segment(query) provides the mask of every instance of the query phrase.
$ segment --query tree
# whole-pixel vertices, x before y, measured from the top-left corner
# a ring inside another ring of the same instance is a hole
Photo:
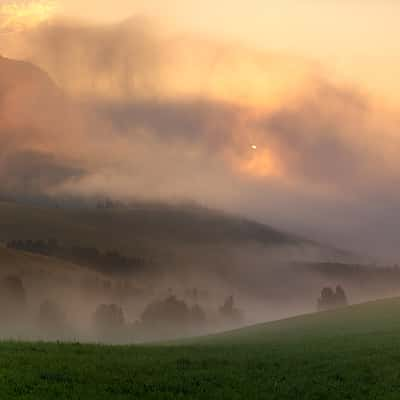
[[[322,289],[320,298],[318,300],[318,310],[325,310],[330,309],[334,307],[335,295],[334,291],[329,287],[326,287]]]
[[[320,297],[317,302],[317,307],[319,311],[327,310],[345,306],[348,304],[347,299],[345,292],[339,284],[334,291],[330,287],[326,287],[322,289]]]
[[[21,279],[17,276],[8,276],[0,281],[0,319],[12,320],[14,321],[21,317],[24,313],[26,308],[26,292]]]
[[[190,321],[191,314],[190,310],[185,302],[177,299],[175,295],[170,295],[164,300],[154,302],[148,305],[143,312],[141,318],[142,322],[147,325],[159,326],[166,325],[179,327]]]
[[[242,312],[238,309],[235,306],[235,301],[233,296],[229,296],[225,301],[223,305],[219,308],[220,313],[225,321],[225,322],[232,323],[239,323],[242,319]]]
[[[94,315],[94,322],[97,328],[103,331],[115,330],[120,328],[125,325],[125,319],[123,311],[121,307],[115,304],[103,304],[98,306]]]
[[[348,305],[348,302],[347,297],[343,288],[339,285],[336,288],[336,294],[335,292],[337,306],[339,307],[343,307]]]
[[[166,298],[152,302],[145,307],[140,320],[135,326],[136,335],[142,340],[155,339],[162,339],[187,336],[188,335],[198,334],[204,331],[205,322],[206,318],[204,310],[197,304],[190,308],[185,301],[179,299],[170,293]]]

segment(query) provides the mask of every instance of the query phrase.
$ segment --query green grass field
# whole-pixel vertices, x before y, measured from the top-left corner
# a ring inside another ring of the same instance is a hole
[[[0,399],[7,399],[240,399],[400,399],[400,298],[366,304],[335,311],[298,317],[214,336],[159,345],[118,347],[72,344],[33,344],[5,343],[0,345]]]

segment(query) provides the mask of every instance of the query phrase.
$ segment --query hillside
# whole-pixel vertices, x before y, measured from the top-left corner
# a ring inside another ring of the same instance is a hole
[[[62,255],[61,261],[75,264],[84,269],[106,275],[107,279],[127,281],[155,296],[170,290],[182,297],[188,289],[196,288],[204,292],[203,301],[214,309],[230,294],[235,294],[246,315],[247,323],[270,320],[299,313],[313,311],[322,287],[341,285],[345,287],[351,302],[360,302],[399,294],[400,274],[398,270],[390,268],[380,269],[357,265],[339,264],[339,260],[347,261],[348,255],[246,219],[194,206],[137,203],[129,207],[99,208],[86,206],[74,207],[36,206],[12,202],[0,202],[0,239],[4,244],[13,240],[55,240],[66,249]],[[113,264],[114,257],[106,268],[99,266],[97,258],[91,262],[77,258],[74,253],[68,256],[68,250],[76,247],[104,253],[113,251],[126,258],[139,258],[145,260],[139,268]],[[59,253],[49,254],[56,260]],[[321,263],[332,260],[336,262]]]
[[[3,57],[0,54],[0,96],[11,90],[19,88],[51,88],[53,85],[47,74],[33,64],[27,62],[14,60]]]
[[[242,345],[260,345],[281,344],[312,343],[316,341],[338,341],[342,338],[345,343],[352,336],[376,336],[376,341],[381,336],[400,333],[400,319],[398,315],[400,307],[400,298],[392,298],[364,303],[325,312],[307,314],[285,319],[252,326],[224,333],[201,338],[189,339],[184,343],[215,345]]]
[[[66,313],[75,316],[76,321],[86,320],[89,324],[91,314],[101,300],[107,297],[112,299],[114,293],[110,290],[101,296],[93,291],[91,287],[91,282],[106,282],[115,286],[116,282],[100,273],[78,265],[58,259],[25,252],[11,250],[0,245],[0,280],[10,277],[17,277],[21,280],[26,297],[26,311],[29,315],[30,327],[38,314],[40,306],[43,302],[50,300],[62,305]],[[32,331],[19,332],[14,330],[11,334],[7,329],[7,322],[2,320],[2,328],[0,332],[0,338],[6,338],[15,337],[28,338],[32,337]],[[7,300],[3,296],[1,301]]]
[[[400,344],[399,298],[351,307],[331,312],[304,316],[249,328],[217,336],[199,339],[184,343],[154,346],[113,347],[72,344],[42,344],[1,343],[0,348],[3,368],[0,389],[6,398],[49,399],[56,397],[60,399],[107,399],[111,397],[121,399],[136,398],[145,399],[257,399],[261,398],[291,400],[297,398],[309,400],[322,399],[396,399],[398,392]]]
[[[0,245],[0,276],[10,275],[14,274],[24,277],[33,277],[36,275],[49,276],[58,281],[73,280],[77,282],[84,277],[101,278],[101,274],[92,271],[84,267],[68,262],[59,259],[47,257],[30,253],[17,251],[4,247],[4,245]]]
[[[24,236],[32,238],[55,235],[64,237],[68,240],[95,240],[101,245],[106,236],[108,244],[110,239],[118,243],[126,241],[125,234],[129,232],[130,240],[148,240],[184,243],[214,243],[218,241],[222,243],[243,243],[247,242],[267,246],[280,245],[319,246],[311,242],[277,230],[271,227],[227,214],[198,207],[177,206],[162,204],[143,203],[132,207],[109,209],[97,209],[93,207],[68,208],[31,206],[24,204],[5,202],[0,202],[1,230],[0,234],[3,239],[16,236],[20,229],[20,224],[24,222],[26,231]],[[97,237],[91,239],[87,234],[97,230]]]

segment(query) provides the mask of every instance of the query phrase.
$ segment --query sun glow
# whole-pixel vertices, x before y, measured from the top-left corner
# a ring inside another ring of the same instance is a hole
[[[6,4],[0,5],[0,33],[15,32],[22,31],[33,28],[50,19],[55,13],[57,6],[55,1],[49,0],[38,0],[34,1],[21,1],[7,2]]]
[[[268,148],[254,145],[250,146],[250,153],[246,156],[242,156],[244,155],[234,157],[233,162],[234,168],[240,172],[240,173],[258,178],[269,177],[275,177],[282,176],[282,169],[277,159]]]

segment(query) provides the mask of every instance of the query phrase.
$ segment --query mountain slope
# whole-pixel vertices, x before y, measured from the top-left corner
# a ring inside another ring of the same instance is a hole
[[[82,171],[82,165],[74,160],[74,152],[70,150],[65,150],[79,134],[81,128],[84,123],[80,107],[72,101],[54,84],[46,73],[31,63],[13,60],[0,57],[0,170],[1,194],[6,195],[11,193],[21,195],[40,194],[68,179],[80,175]]]
[[[34,206],[10,202],[0,202],[0,240],[6,241],[14,239],[45,239],[54,238],[71,243],[75,242],[107,249],[116,248],[129,254],[142,246],[153,252],[178,246],[182,247],[201,246],[220,247],[238,245],[252,245],[266,248],[292,246],[301,249],[307,247],[334,252],[334,251],[307,240],[276,230],[268,226],[230,215],[198,207],[191,207],[144,203],[136,206],[103,210],[85,207],[69,208]]]
[[[312,342],[316,340],[329,342],[342,339],[346,342],[350,336],[368,335],[377,337],[400,333],[400,320],[397,315],[400,308],[400,298],[396,297],[359,304],[330,311],[308,314],[252,326],[207,337],[187,340],[183,343],[236,345],[243,344],[249,345],[251,344],[268,345],[272,343],[287,343],[293,344],[301,342]]]
[[[31,276],[43,274],[48,274],[60,280],[66,277],[77,279],[79,274],[80,277],[87,275],[88,276],[95,275],[92,271],[72,263],[61,260],[30,253],[13,250],[0,245],[0,275],[3,276],[8,274],[13,275],[22,276],[26,275]]]
[[[0,96],[8,91],[22,87],[27,87],[27,86],[40,88],[49,88],[54,86],[47,74],[33,64],[27,62],[14,60],[3,57],[0,54]]]

